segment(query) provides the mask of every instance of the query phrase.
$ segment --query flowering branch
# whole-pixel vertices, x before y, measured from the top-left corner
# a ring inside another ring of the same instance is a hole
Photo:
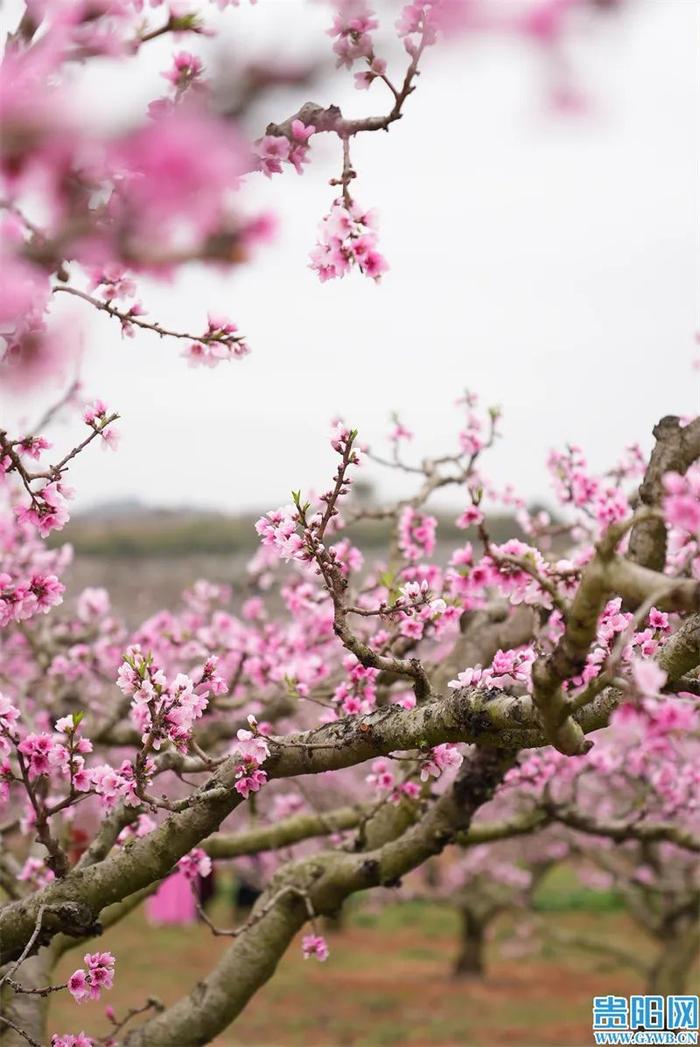
[[[219,356],[234,356],[239,357],[247,354],[249,350],[244,337],[236,333],[235,325],[226,322],[210,321],[208,331],[198,335],[166,328],[159,323],[146,321],[142,316],[143,311],[138,303],[127,309],[119,309],[109,300],[103,301],[76,288],[65,285],[58,285],[53,288],[54,293],[61,292],[73,295],[87,302],[97,309],[120,321],[123,333],[132,336],[134,327],[153,332],[162,338],[166,337],[184,340],[192,343],[189,353],[190,357],[194,357],[202,351],[196,347],[202,346],[220,350]]]

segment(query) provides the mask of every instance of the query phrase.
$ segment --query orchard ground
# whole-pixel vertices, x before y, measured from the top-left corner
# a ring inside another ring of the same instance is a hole
[[[253,1000],[232,1028],[213,1042],[218,1047],[338,1047],[345,1045],[412,1045],[424,1047],[587,1047],[591,1042],[591,1000],[594,995],[612,993],[624,995],[644,991],[638,975],[602,955],[567,950],[511,956],[503,940],[508,924],[504,917],[488,950],[488,972],[484,981],[459,981],[445,976],[457,949],[457,919],[449,907],[409,902],[372,912],[364,904],[353,909],[341,931],[328,935],[331,954],[325,965],[303,960],[298,941],[286,954],[275,976]],[[228,939],[214,938],[205,926],[153,929],[138,911],[106,934],[99,944],[121,957],[113,991],[100,1002],[83,1004],[77,1017],[75,1002],[60,993],[52,1003],[50,1029],[83,1028],[90,1032],[105,1031],[104,1006],[109,1001],[120,1017],[128,1007],[144,1003],[144,988],[167,1004],[176,1000],[183,986],[206,974],[215,958],[228,945]],[[646,941],[609,896],[573,889],[560,876],[540,893],[541,918],[562,930],[581,933],[635,950],[641,956],[651,955]],[[69,975],[80,957],[74,952],[65,956],[58,976]],[[214,909],[222,920],[231,918],[220,899]]]

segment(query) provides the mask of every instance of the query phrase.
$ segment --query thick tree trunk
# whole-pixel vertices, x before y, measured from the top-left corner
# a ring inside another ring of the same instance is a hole
[[[453,968],[453,975],[457,978],[480,978],[484,977],[485,963],[484,958],[486,922],[478,918],[475,913],[463,906],[460,910],[460,922],[461,928],[460,949]]]
[[[649,992],[662,995],[675,994],[682,994],[686,991],[689,974],[700,944],[699,928],[697,922],[694,921],[683,929],[664,938],[660,955],[651,970],[648,985]]]

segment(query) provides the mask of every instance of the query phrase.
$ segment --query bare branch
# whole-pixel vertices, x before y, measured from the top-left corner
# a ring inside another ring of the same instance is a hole
[[[215,834],[202,843],[202,847],[210,857],[218,859],[231,858],[289,846],[310,838],[327,835],[356,827],[372,810],[371,805],[360,805],[353,807],[338,808],[321,813],[296,815],[271,825],[228,834]]]

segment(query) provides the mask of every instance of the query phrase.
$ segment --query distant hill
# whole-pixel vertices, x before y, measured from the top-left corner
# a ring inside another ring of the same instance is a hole
[[[184,556],[193,553],[227,553],[254,549],[256,542],[254,524],[258,515],[230,516],[210,511],[161,508],[128,502],[106,504],[75,515],[63,531],[55,536],[55,545],[68,540],[80,554],[116,557]]]
[[[125,518],[147,515],[153,513],[155,508],[142,502],[138,499],[118,499],[110,501],[102,502],[83,510],[78,515],[82,521],[93,520]],[[156,511],[168,511],[166,510],[155,510]]]
[[[150,507],[135,500],[103,504],[76,514],[62,532],[54,534],[51,544],[58,545],[69,541],[79,554],[106,557],[175,557],[201,553],[224,554],[253,552],[259,541],[254,526],[261,513],[229,515],[212,511]],[[363,548],[378,548],[386,544],[389,534],[389,524],[385,521],[364,521],[348,529],[349,536]],[[475,532],[458,530],[454,524],[455,514],[438,514],[438,535],[441,540],[455,544],[475,539]],[[489,531],[496,542],[522,534],[512,516],[492,516],[488,521]]]

